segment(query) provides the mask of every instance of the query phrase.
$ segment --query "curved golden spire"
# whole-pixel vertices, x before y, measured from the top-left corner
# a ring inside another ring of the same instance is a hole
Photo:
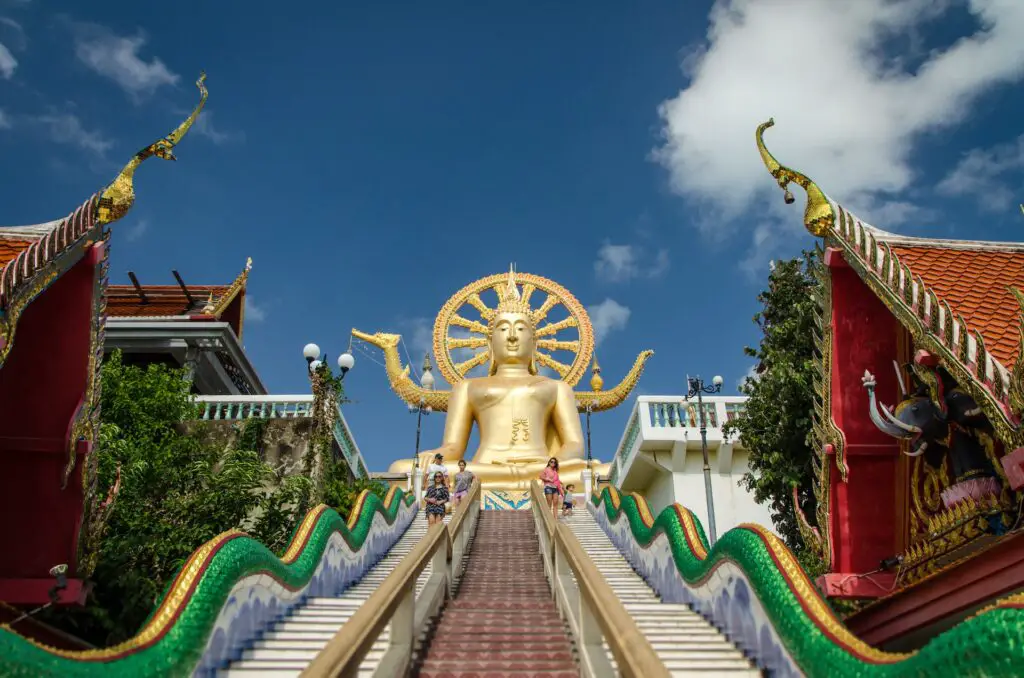
[[[199,102],[189,117],[167,136],[139,151],[129,162],[120,173],[102,193],[99,200],[98,220],[99,224],[107,224],[122,218],[129,210],[134,202],[133,176],[136,169],[142,162],[152,156],[167,160],[176,160],[172,150],[191,128],[205,104],[208,93],[204,83],[206,77],[205,73],[201,73],[196,83],[201,95]]]
[[[756,133],[756,143],[765,166],[784,191],[784,199],[787,204],[792,204],[795,199],[788,187],[789,183],[793,182],[804,188],[807,194],[807,203],[804,216],[804,223],[809,232],[818,237],[823,237],[827,235],[835,223],[835,214],[829,201],[823,192],[806,176],[779,163],[766,148],[763,138],[764,131],[774,125],[774,120],[770,119],[758,126]]]

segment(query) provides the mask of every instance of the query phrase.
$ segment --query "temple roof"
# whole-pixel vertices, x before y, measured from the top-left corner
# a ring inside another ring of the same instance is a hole
[[[244,316],[244,299],[248,275],[252,264],[250,258],[242,272],[230,285],[186,285],[184,290],[181,285],[140,285],[138,289],[133,285],[108,285],[107,290],[107,315],[111,318],[140,319],[187,319],[194,316],[208,317],[212,316],[230,323],[237,336],[241,338]]]
[[[768,121],[757,128],[756,142],[764,164],[779,185],[787,203],[795,202],[789,184],[797,184],[807,192],[804,225],[813,235],[824,238],[827,246],[842,250],[845,259],[868,286],[913,335],[917,345],[939,356],[957,381],[968,389],[986,412],[1004,441],[1024,434],[1019,418],[1024,414],[1024,364],[1018,365],[1024,318],[1024,244],[910,237],[888,232],[869,225],[827,195],[806,175],[780,164],[764,145],[763,132],[775,123]]]
[[[0,233],[0,270],[19,255],[23,251],[33,244],[34,240],[5,237]]]
[[[202,312],[211,299],[215,307],[230,289],[229,285],[212,286],[202,285],[187,285],[189,293],[192,297],[191,303],[181,287],[168,285],[146,285],[141,287],[146,299],[143,299],[132,285],[109,285],[107,292],[107,312],[109,317],[153,317],[207,315],[213,315],[212,312]]]
[[[1024,248],[1016,245],[1016,249],[973,248],[966,242],[951,246],[941,242],[924,242],[914,245],[892,244],[892,251],[933,290],[939,299],[949,304],[954,314],[962,315],[969,327],[982,334],[987,350],[1004,365],[1010,368],[1017,362],[1019,351],[1019,307],[1008,286],[1013,286],[1024,289]]]

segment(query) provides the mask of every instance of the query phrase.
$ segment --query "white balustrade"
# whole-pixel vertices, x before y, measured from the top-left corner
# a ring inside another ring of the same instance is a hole
[[[202,420],[241,420],[253,418],[304,418],[312,416],[313,395],[239,395],[237,396],[198,396],[195,401],[203,406]]]

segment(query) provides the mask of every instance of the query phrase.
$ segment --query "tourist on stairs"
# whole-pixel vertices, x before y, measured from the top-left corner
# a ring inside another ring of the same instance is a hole
[[[433,477],[436,473],[441,473],[444,477],[445,484],[449,485],[449,474],[447,468],[443,462],[443,456],[440,454],[436,454],[433,461],[429,466],[427,470],[426,477],[429,479]]]
[[[466,470],[466,464],[465,460],[459,460],[458,465],[459,471],[455,476],[454,483],[453,508],[458,507],[462,500],[467,496],[473,481],[474,477],[473,473]]]
[[[567,484],[565,487],[565,493],[563,497],[563,506],[562,513],[563,517],[571,517],[574,506],[574,500],[573,496],[574,484]]]
[[[540,472],[540,480],[543,482],[545,499],[551,509],[553,518],[558,519],[558,503],[562,490],[561,482],[558,475],[559,464],[557,459],[553,457],[549,459],[546,467]]]
[[[448,488],[445,481],[445,477],[442,473],[438,472],[433,475],[434,483],[426,490],[426,512],[428,519],[428,525],[432,525],[443,522],[445,511],[445,507],[450,497]]]

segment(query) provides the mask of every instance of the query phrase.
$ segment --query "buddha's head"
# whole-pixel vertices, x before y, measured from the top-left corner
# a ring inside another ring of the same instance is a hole
[[[498,367],[505,364],[515,364],[526,365],[531,374],[537,374],[535,359],[536,340],[535,335],[535,321],[528,303],[522,300],[515,282],[514,272],[510,270],[507,284],[489,324],[490,336],[489,340],[491,357],[489,375],[495,374]]]

